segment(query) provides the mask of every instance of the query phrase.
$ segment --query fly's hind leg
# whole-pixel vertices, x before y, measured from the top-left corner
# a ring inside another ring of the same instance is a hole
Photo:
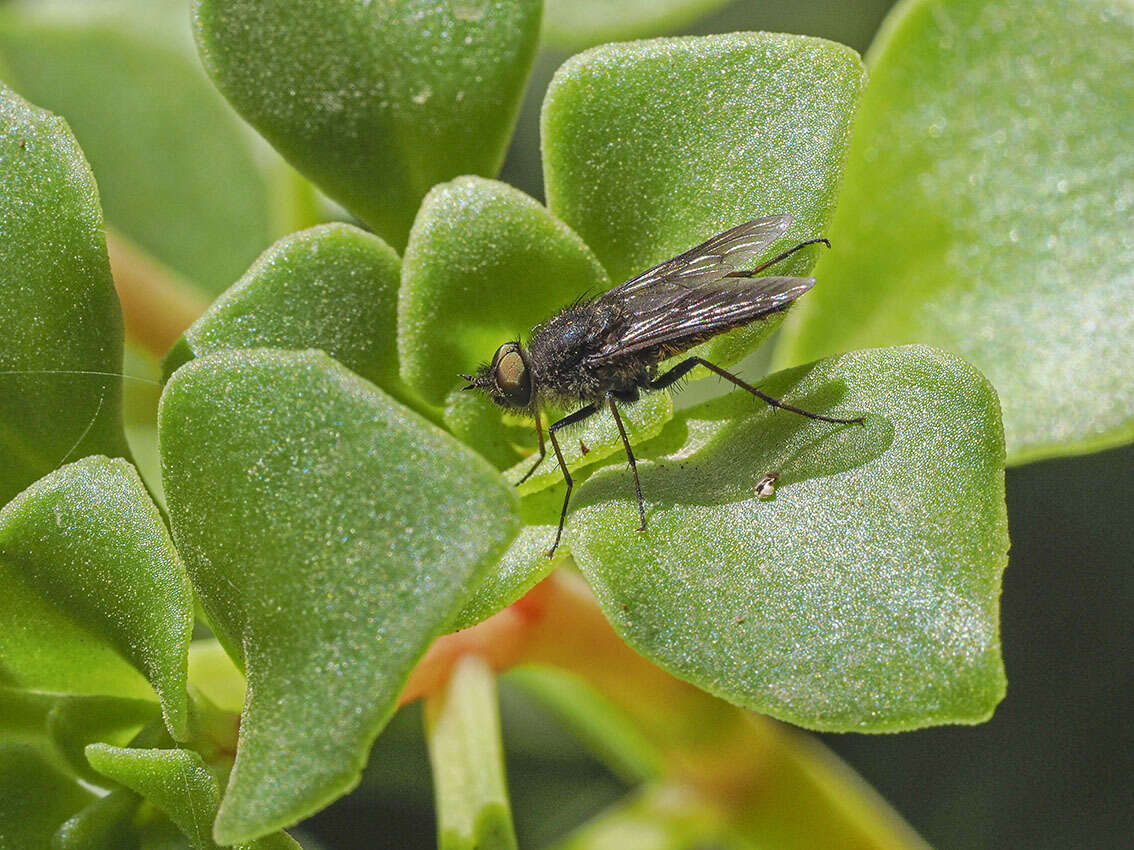
[[[784,409],[811,419],[838,424],[864,424],[865,418],[860,416],[848,419],[830,417],[812,412],[793,406],[762,392],[726,370],[700,357],[695,356],[686,359],[649,384],[650,389],[665,389],[680,379],[697,365],[701,365],[775,408]]]

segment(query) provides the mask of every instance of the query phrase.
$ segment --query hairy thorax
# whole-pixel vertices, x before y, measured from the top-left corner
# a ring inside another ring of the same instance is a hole
[[[591,359],[608,343],[616,339],[625,326],[625,318],[614,304],[584,303],[567,308],[534,329],[528,348],[530,362],[539,399],[560,403],[601,401],[607,394],[628,395],[645,386],[654,369],[652,365],[633,358],[596,365]]]

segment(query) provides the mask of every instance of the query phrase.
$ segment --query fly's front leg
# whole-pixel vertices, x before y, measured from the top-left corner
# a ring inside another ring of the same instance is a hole
[[[546,455],[545,443],[541,421],[540,413],[537,409],[534,414],[536,428],[538,440],[538,457],[533,465],[523,477],[517,482],[515,486],[519,486],[529,479],[543,461]]]
[[[567,510],[573,485],[573,481],[563,457],[556,435],[557,431],[566,426],[580,422],[597,412],[598,408],[597,404],[590,404],[552,424],[547,430],[562,473],[566,484],[566,491],[559,523],[553,544],[547,553],[548,558],[552,557],[559,544],[564,527]]]

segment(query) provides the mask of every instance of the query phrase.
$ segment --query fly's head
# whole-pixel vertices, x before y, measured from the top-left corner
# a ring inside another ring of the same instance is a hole
[[[527,356],[518,342],[508,342],[498,348],[490,364],[482,366],[475,375],[459,375],[470,382],[464,390],[477,389],[483,391],[499,406],[511,409],[529,409],[533,398],[533,384]]]

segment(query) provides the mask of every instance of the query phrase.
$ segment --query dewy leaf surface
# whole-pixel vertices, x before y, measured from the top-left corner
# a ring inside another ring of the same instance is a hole
[[[120,459],[91,457],[66,466],[45,477],[0,510],[0,574],[5,592],[0,598],[0,678],[7,684],[53,693],[152,698],[146,678],[160,697],[167,726],[176,738],[187,734],[186,682],[188,645],[193,625],[193,597],[188,578],[157,509],[132,466]]]
[[[735,225],[759,216],[789,212],[795,221],[779,247],[822,235],[833,209],[855,105],[866,76],[857,54],[848,47],[812,38],[762,32],[605,45],[572,58],[560,68],[547,91],[542,116],[544,173],[549,209],[577,231],[598,256],[615,281],[626,279]],[[723,363],[740,359],[778,325],[779,318],[755,324],[709,343],[707,356]],[[806,274],[820,249],[811,247],[774,268],[777,274]]]
[[[180,749],[133,749],[95,743],[86,748],[88,760],[100,772],[146,798],[174,822],[188,839],[192,850],[219,850],[219,846],[212,838],[212,828],[221,795],[216,779],[195,751]],[[285,833],[279,832],[257,840],[235,843],[235,850],[299,850],[299,845]]]
[[[67,460],[95,453],[129,457],[121,420],[121,382],[123,334],[121,313],[110,274],[96,183],[65,121],[33,106],[0,83],[0,291],[0,397],[0,505]],[[73,374],[94,371],[109,375]]]
[[[540,0],[389,0],[377,4],[363,0],[198,0],[195,9],[198,43],[207,70],[234,107],[296,167],[398,249],[403,247],[417,207],[431,186],[466,172],[493,176],[501,165],[537,42],[540,16]]]
[[[404,401],[408,394],[398,374],[396,327],[396,314],[401,260],[382,239],[350,225],[338,223],[318,226],[284,237],[273,245],[183,334],[189,350],[196,356],[230,349],[268,347],[300,350],[312,348],[323,350],[353,371]],[[182,365],[175,360],[166,366]]]
[[[567,529],[568,544],[612,624],[634,648],[669,671],[734,703],[813,729],[883,731],[986,719],[1004,692],[999,646],[999,590],[1008,544],[1004,501],[1003,440],[996,394],[981,375],[954,356],[922,346],[857,352],[777,374],[762,384],[769,393],[831,416],[866,416],[865,426],[817,422],[768,408],[739,391],[689,410],[638,456],[649,529],[639,534],[635,500],[620,469],[602,469],[580,486]],[[753,494],[757,480],[772,470],[780,473],[775,498],[762,502]]]
[[[872,77],[855,130],[846,183],[831,233],[834,248],[817,272],[821,284],[803,301],[777,358],[785,365],[864,345],[925,341],[958,353],[987,374],[1002,398],[1009,462],[1099,450],[1134,439],[1134,386],[1129,377],[1134,355],[1134,239],[1129,225],[1134,204],[1134,7],[1125,2],[1058,2],[1039,4],[932,1],[905,3],[891,16],[871,54]]]
[[[59,3],[46,12],[30,3],[0,13],[0,57],[11,85],[34,102],[66,118],[98,176],[105,215],[114,228],[188,280],[215,294],[232,282],[270,239],[269,187],[246,130],[216,92],[193,57],[156,20],[170,12],[154,12],[152,0],[133,0],[132,4],[74,3],[64,12]],[[173,14],[187,35],[185,4]]]
[[[159,416],[164,482],[175,536],[215,632],[234,655],[243,657],[248,686],[236,760],[217,825],[218,842],[247,840],[295,822],[354,786],[371,743],[394,709],[396,699],[411,668],[455,613],[481,570],[496,562],[518,529],[517,498],[496,472],[473,452],[321,353],[260,350],[210,354],[181,367],[167,384]]]

